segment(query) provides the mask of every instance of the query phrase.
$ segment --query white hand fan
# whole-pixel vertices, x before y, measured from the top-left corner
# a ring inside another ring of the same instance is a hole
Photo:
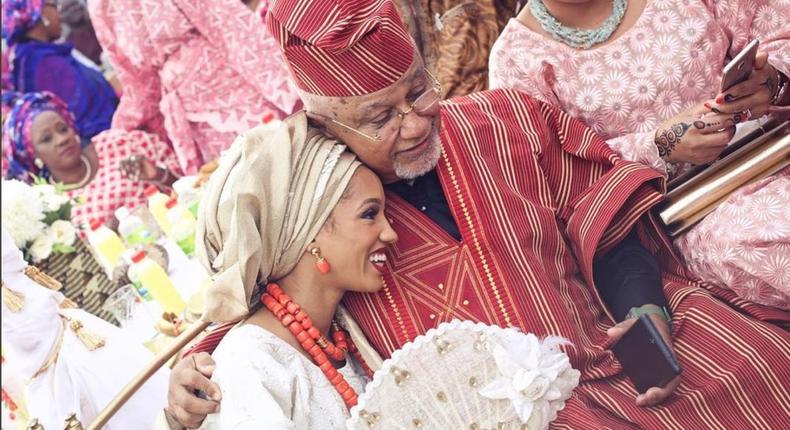
[[[563,338],[552,337],[541,340],[532,334],[485,324],[454,320],[429,331],[393,354],[376,373],[351,413],[347,428],[353,430],[387,429],[432,430],[465,429],[476,430],[545,429],[563,407],[579,380],[580,372],[572,368],[566,354],[558,348],[567,341]]]

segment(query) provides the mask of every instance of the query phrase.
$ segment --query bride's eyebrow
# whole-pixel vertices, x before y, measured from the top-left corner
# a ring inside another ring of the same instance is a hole
[[[360,208],[368,204],[375,203],[380,205],[382,204],[382,200],[378,198],[367,198],[359,205],[359,209]]]

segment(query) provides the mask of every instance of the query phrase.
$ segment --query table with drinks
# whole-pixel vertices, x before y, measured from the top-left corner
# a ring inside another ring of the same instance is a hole
[[[208,274],[194,256],[197,207],[197,199],[177,199],[164,194],[154,187],[150,187],[144,192],[149,202],[147,208],[138,208],[132,211],[124,207],[118,209],[115,214],[118,221],[117,233],[106,226],[104,222],[93,222],[87,234],[87,239],[99,263],[111,277],[117,278],[119,269],[128,281],[105,300],[104,308],[111,312],[130,339],[142,343],[155,352],[166,346],[184,327],[189,321],[197,318],[202,311],[202,290],[208,283]],[[149,255],[150,251],[160,255]]]

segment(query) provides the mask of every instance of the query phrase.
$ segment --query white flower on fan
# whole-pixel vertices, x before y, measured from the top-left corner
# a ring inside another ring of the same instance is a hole
[[[39,199],[31,198],[32,190],[30,186],[18,180],[8,180],[2,182],[2,223],[18,247],[23,248],[30,242],[34,240],[43,233],[45,225],[42,221],[44,217],[42,204]]]
[[[57,211],[65,204],[69,201],[68,196],[58,192],[54,186],[47,184],[42,184],[36,185],[33,188],[38,194],[42,203],[44,212],[52,212]]]
[[[67,246],[71,246],[76,239],[76,230],[71,222],[63,220],[55,220],[48,230],[48,234],[54,244],[59,244]]]
[[[515,342],[508,342],[507,348],[497,344],[494,348],[493,353],[500,375],[479,391],[482,396],[491,399],[506,399],[510,401],[511,412],[531,429],[546,429],[550,422],[556,418],[557,412],[563,408],[572,391],[578,384],[580,372],[572,368],[568,356],[557,347],[568,342],[561,337],[550,337],[542,341],[533,334],[528,334],[523,337],[513,338]]]
[[[54,244],[52,238],[49,234],[43,234],[36,238],[35,240],[29,248],[29,252],[34,262],[39,262],[49,257],[52,252]]]

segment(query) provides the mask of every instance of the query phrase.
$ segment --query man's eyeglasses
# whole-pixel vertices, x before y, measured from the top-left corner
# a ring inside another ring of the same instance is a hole
[[[426,113],[436,105],[440,101],[442,89],[440,84],[433,74],[432,74],[425,68],[425,73],[430,77],[432,86],[414,100],[405,111],[396,110],[396,115],[394,116],[382,126],[377,126],[371,125],[366,127],[375,128],[378,130],[370,134],[354,128],[329,117],[329,121],[350,131],[360,135],[370,140],[379,142],[384,141],[388,141],[393,137],[393,133],[400,133],[400,128],[405,117],[412,112],[418,115],[422,115]],[[384,130],[383,136],[379,131]]]

